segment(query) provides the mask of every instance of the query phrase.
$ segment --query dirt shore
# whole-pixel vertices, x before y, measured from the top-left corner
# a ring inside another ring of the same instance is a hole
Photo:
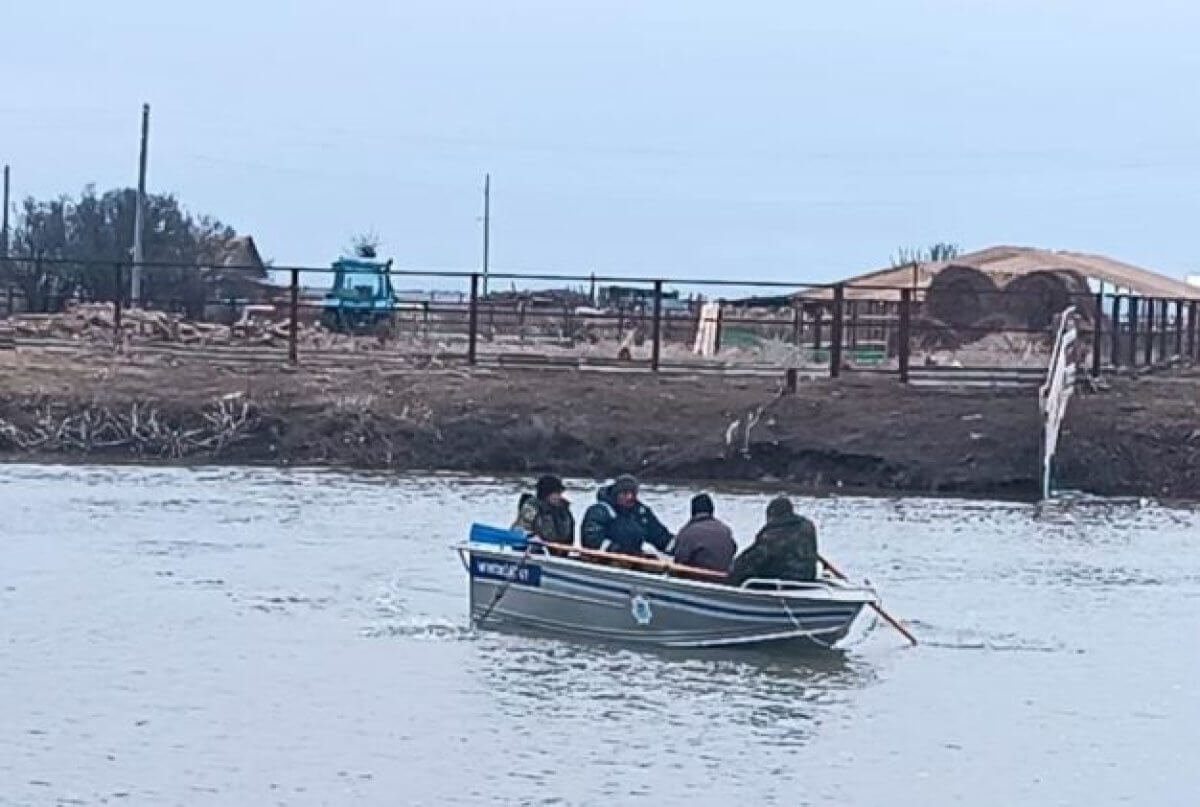
[[[950,393],[901,387],[893,377],[862,377],[802,384],[796,395],[781,395],[777,380],[767,378],[675,377],[566,371],[403,370],[358,366],[341,369],[292,369],[271,363],[257,368],[164,358],[114,359],[101,352],[60,354],[26,349],[0,352],[0,459],[321,465],[374,469],[536,473],[544,470],[599,478],[628,470],[658,480],[778,481],[815,490],[964,494],[1024,498],[1037,494],[1039,427],[1035,392]],[[1061,441],[1060,485],[1099,494],[1200,499],[1200,376],[1177,373],[1168,376],[1110,380],[1107,391],[1082,391],[1073,399]]]

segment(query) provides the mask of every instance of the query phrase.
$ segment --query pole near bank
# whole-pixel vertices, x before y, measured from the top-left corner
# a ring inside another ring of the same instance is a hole
[[[142,265],[144,258],[144,246],[143,241],[145,197],[147,168],[149,123],[150,108],[149,104],[143,104],[142,115],[138,186],[136,195],[131,280],[131,306],[136,307],[141,305]]]

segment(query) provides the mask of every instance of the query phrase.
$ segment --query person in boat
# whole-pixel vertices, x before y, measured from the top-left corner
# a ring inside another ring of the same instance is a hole
[[[737,549],[731,530],[727,525],[715,518],[715,509],[712,497],[702,492],[691,499],[691,518],[676,536],[674,559],[678,564],[720,572],[726,574],[730,571]]]
[[[735,561],[728,581],[733,585],[740,585],[751,578],[808,581],[816,580],[818,559],[816,531],[814,524],[808,519],[795,513],[792,502],[786,497],[781,496],[768,503],[766,524],[758,533],[753,543]]]
[[[598,490],[596,503],[592,504],[585,513],[581,527],[581,539],[584,547],[629,555],[643,555],[643,544],[648,543],[660,551],[670,554],[673,538],[671,533],[638,497],[639,483],[633,475],[621,475],[611,484]]]
[[[549,543],[570,545],[574,543],[575,521],[568,500],[564,498],[565,487],[561,479],[553,475],[545,475],[537,480],[535,494],[523,493],[520,501],[517,519],[513,525],[513,529],[520,529]]]

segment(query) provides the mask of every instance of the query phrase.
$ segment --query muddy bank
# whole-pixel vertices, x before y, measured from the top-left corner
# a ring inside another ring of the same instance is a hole
[[[554,471],[569,475],[601,477],[629,470],[657,480],[781,481],[798,488],[1032,497],[1037,491],[1039,424],[1034,392],[951,394],[902,388],[892,377],[813,382],[784,397],[773,379],[668,378],[555,371],[493,372],[452,370],[406,371],[367,369],[289,371],[273,365],[258,369],[190,362],[53,355],[24,350],[0,354],[0,456],[7,460],[42,459],[340,466],[366,469],[441,470],[494,473]],[[1108,391],[1082,393],[1073,401],[1062,441],[1061,484],[1106,495],[1142,495],[1200,499],[1200,425],[1196,403],[1200,378],[1179,377],[1114,381]]]

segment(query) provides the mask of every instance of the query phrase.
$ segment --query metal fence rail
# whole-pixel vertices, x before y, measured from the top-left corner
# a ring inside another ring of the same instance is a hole
[[[1056,323],[1012,316],[956,323],[934,318],[933,311],[946,312],[946,302],[930,300],[930,289],[760,281],[491,272],[492,289],[508,280],[513,289],[484,295],[479,272],[390,268],[392,286],[440,285],[421,300],[401,293],[384,331],[349,338],[353,348],[382,360],[410,359],[502,367],[566,367],[619,370],[769,373],[789,369],[836,378],[845,372],[882,372],[896,375],[902,382],[928,386],[1026,386],[1032,374],[1044,370]],[[270,267],[282,285],[261,281],[262,267],[224,266],[205,269],[191,264],[142,263],[143,276],[152,280],[155,273],[198,273],[187,293],[157,294],[149,282],[143,309],[170,313],[191,329],[217,324],[237,330],[255,308],[269,310],[270,346],[242,338],[243,347],[163,344],[160,349],[251,359],[239,350],[257,352],[257,360],[308,363],[347,353],[347,346],[315,326],[325,306],[323,285],[334,270],[326,267]],[[1123,368],[1141,371],[1197,359],[1198,301],[1101,292],[1075,295],[1068,301],[1080,311],[1079,344],[1092,375]],[[41,314],[81,303],[107,303],[112,345],[120,350],[141,312],[129,312],[130,262],[92,260],[0,258],[0,345],[50,346],[46,337],[24,334]],[[1032,356],[1002,355],[994,367],[952,358],[959,352],[974,350],[996,334],[1037,348]],[[704,303],[719,303],[710,357],[692,355]],[[981,299],[994,310],[1020,312],[1036,308],[1037,301],[994,289]],[[595,305],[601,284],[620,284],[628,293],[614,303]],[[28,282],[52,269],[64,281],[38,290]]]

